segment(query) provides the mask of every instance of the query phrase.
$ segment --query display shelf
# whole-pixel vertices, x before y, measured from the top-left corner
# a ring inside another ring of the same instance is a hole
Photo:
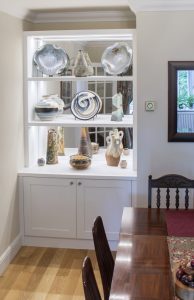
[[[121,122],[111,121],[111,115],[109,114],[104,115],[102,114],[97,115],[94,119],[87,120],[83,120],[75,119],[75,117],[71,114],[65,114],[60,117],[58,117],[54,120],[52,121],[43,121],[39,120],[33,121],[28,122],[28,126],[53,126],[74,127],[119,127],[133,127],[133,115],[126,115],[124,116],[122,121]]]
[[[41,166],[35,165],[28,168],[24,168],[18,172],[19,176],[44,176],[53,177],[51,176],[57,177],[80,178],[111,179],[134,180],[136,180],[137,174],[133,169],[132,165],[133,157],[133,150],[131,150],[128,156],[121,154],[121,159],[127,159],[127,168],[123,169],[119,166],[117,167],[107,166],[105,157],[105,153],[106,149],[100,148],[98,154],[93,154],[91,166],[87,169],[83,170],[77,170],[71,167],[69,163],[70,155],[77,154],[77,148],[65,148],[65,156],[58,156],[59,163],[54,165],[49,165]]]
[[[67,141],[66,146],[73,147],[77,146],[77,142],[81,127],[92,127],[92,134],[96,141],[100,140],[106,146],[106,136],[111,128],[133,128],[136,123],[136,95],[135,91],[136,87],[136,59],[135,30],[120,30],[90,30],[53,31],[31,32],[25,32],[24,37],[24,138],[25,166],[30,167],[35,164],[38,157],[45,153],[45,148],[48,130],[49,127],[54,128],[58,126],[64,127],[65,134]],[[43,97],[43,95],[58,94],[64,101],[67,106],[77,92],[89,90],[96,92],[101,97],[103,105],[101,113],[89,120],[82,120],[76,119],[70,110],[66,110],[63,115],[57,117],[51,121],[44,121],[40,120],[35,112],[35,106]],[[33,59],[35,52],[43,45],[49,42],[65,49],[72,61],[76,58],[78,51],[83,48],[90,56],[93,63],[94,71],[94,76],[78,77],[74,76],[73,67],[63,76],[58,75],[50,76],[43,74],[35,67]],[[109,46],[116,42],[127,42],[133,51],[133,62],[132,69],[125,75],[112,75],[106,74],[101,64],[101,58],[103,51]],[[130,113],[128,99],[133,100],[134,115],[124,115],[122,122],[111,121],[112,101],[112,96],[121,91],[125,97],[125,114]],[[136,127],[133,132],[135,146],[136,132]]]
[[[71,81],[75,82],[79,81],[112,81],[110,82],[117,81],[133,81],[133,76],[94,76],[84,77],[66,76],[56,76],[50,77],[46,76],[44,77],[28,77],[28,81],[52,81]]]

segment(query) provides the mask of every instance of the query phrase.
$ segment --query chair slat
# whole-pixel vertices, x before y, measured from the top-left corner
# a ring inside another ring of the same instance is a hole
[[[175,202],[176,209],[180,208],[179,207],[179,190],[177,187],[176,191]]]
[[[167,188],[166,193],[166,206],[168,210],[170,206],[170,190],[171,189]]]
[[[188,188],[186,188],[185,193],[185,209],[188,209],[189,205],[189,192]]]
[[[157,208],[160,208],[161,201],[160,203],[161,196],[160,193],[160,188],[158,188],[157,191]]]

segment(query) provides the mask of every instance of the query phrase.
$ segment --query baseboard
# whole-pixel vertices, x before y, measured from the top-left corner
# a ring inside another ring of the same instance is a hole
[[[25,246],[45,247],[63,248],[74,249],[94,249],[94,244],[92,238],[91,240],[73,239],[51,238],[41,237],[37,237],[25,236],[22,244]],[[117,249],[118,241],[109,241],[109,243],[111,250],[115,250]]]
[[[9,264],[15,256],[21,247],[22,243],[21,235],[18,235],[14,240],[3,253],[0,257],[0,274],[1,276]]]

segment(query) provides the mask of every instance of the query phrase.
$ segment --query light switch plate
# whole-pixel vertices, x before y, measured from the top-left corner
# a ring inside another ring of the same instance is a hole
[[[155,109],[155,101],[145,101],[145,110],[148,111],[154,111]]]

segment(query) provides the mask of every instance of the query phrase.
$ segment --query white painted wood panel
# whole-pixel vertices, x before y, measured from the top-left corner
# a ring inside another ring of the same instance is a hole
[[[29,177],[24,179],[24,231],[25,235],[32,236],[52,237],[65,238],[76,238],[76,193],[75,180],[47,178],[37,178]]]
[[[118,240],[120,228],[122,212],[124,206],[131,206],[131,181],[111,180],[78,180],[77,187],[77,237],[80,238],[92,239],[92,228],[94,220],[99,214],[102,217],[105,228],[106,233],[109,240]]]

